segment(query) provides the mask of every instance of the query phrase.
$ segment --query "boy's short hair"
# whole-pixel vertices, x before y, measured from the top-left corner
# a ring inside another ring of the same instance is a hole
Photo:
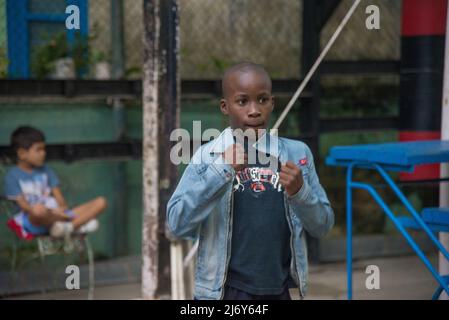
[[[41,142],[45,142],[45,136],[43,132],[35,128],[28,126],[21,126],[14,130],[11,136],[10,142],[15,156],[20,148],[27,150],[35,143]]]
[[[266,78],[269,83],[271,88],[272,82],[269,74],[263,66],[259,64],[249,61],[244,61],[233,65],[226,69],[223,74],[221,80],[221,84],[222,94],[224,98],[227,94],[227,82],[232,74],[236,72],[245,72],[252,71],[257,72],[261,74]]]

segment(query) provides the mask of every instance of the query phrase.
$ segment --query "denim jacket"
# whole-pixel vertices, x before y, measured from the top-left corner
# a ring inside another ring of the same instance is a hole
[[[198,299],[222,299],[231,253],[233,194],[234,169],[230,165],[225,163],[221,153],[234,142],[232,130],[228,127],[215,139],[203,145],[195,152],[167,206],[167,229],[174,236],[179,238],[194,239],[200,237],[196,263],[194,296]],[[316,173],[312,153],[305,143],[298,141],[266,134],[264,143],[256,143],[255,148],[279,158],[282,164],[289,160],[301,167],[304,183],[296,194],[289,196],[284,192],[285,213],[291,233],[290,247],[292,254],[290,269],[290,275],[298,287],[301,299],[305,296],[307,290],[308,272],[307,250],[304,229],[313,237],[323,237],[334,225],[334,214],[326,194],[320,183]]]

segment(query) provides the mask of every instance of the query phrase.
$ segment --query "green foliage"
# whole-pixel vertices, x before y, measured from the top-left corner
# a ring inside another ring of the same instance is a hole
[[[232,65],[232,62],[226,60],[218,57],[212,56],[211,59],[211,61],[214,67],[220,74],[222,73],[228,68]]]
[[[142,68],[138,66],[131,66],[125,70],[124,78],[126,78],[131,77],[135,75],[140,76],[142,73]]]
[[[98,39],[99,35],[101,34],[101,30],[99,25],[96,21],[93,26],[90,32],[90,35],[88,39],[88,46],[89,58],[88,60],[90,65],[95,65],[96,63],[105,62],[110,62],[110,55],[104,51],[102,50],[96,50],[94,47],[94,41]]]
[[[88,68],[88,51],[89,37],[83,35],[79,33],[76,33],[73,43],[69,43],[65,32],[61,32],[56,34],[45,42],[45,43],[37,48],[35,53],[32,58],[31,68],[33,75],[39,78],[46,78],[54,69],[56,59],[57,60],[63,58],[71,57],[74,61],[76,73],[79,76]]]
[[[69,46],[65,32],[57,33],[53,38],[49,39],[46,43],[38,47],[32,59],[31,69],[33,74],[38,78],[44,78],[52,72],[54,68],[54,62],[60,58],[64,58],[69,56]]]
[[[79,78],[82,74],[86,72],[89,65],[89,40],[90,38],[79,33],[76,33],[75,38],[74,44],[71,48],[71,55],[74,60],[76,73]]]

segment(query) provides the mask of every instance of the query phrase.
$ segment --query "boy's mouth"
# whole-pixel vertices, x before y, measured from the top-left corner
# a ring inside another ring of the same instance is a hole
[[[265,127],[265,123],[263,122],[259,123],[246,123],[244,124],[246,128],[259,129],[264,129]]]

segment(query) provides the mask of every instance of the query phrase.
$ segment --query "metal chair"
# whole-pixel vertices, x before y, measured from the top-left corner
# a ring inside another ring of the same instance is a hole
[[[55,255],[64,255],[77,254],[81,257],[84,252],[86,254],[88,265],[88,293],[87,297],[90,301],[94,296],[94,257],[92,248],[87,234],[74,234],[70,237],[61,239],[52,237],[47,235],[23,238],[17,228],[13,226],[14,222],[15,205],[13,201],[4,196],[0,195],[0,214],[5,213],[8,218],[7,224],[10,230],[14,232],[16,236],[14,238],[11,250],[11,262],[10,271],[14,283],[16,279],[20,264],[30,263],[32,260],[39,259],[44,270],[48,273],[48,269],[45,262],[45,257]],[[20,261],[19,254],[22,244],[31,242],[35,244],[35,252],[28,254],[24,261]],[[4,167],[0,165],[0,175],[3,179]],[[42,288],[42,293],[46,294],[45,288]]]

